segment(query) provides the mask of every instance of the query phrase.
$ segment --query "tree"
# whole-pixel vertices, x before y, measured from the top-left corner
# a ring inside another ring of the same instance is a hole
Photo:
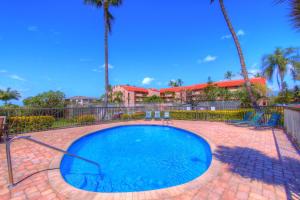
[[[147,96],[144,100],[144,102],[147,103],[162,103],[163,101],[159,96],[155,95],[152,96],[148,97]]]
[[[122,4],[122,0],[85,0],[83,1],[87,4],[90,4],[96,7],[97,8],[103,8],[104,18],[104,38],[105,66],[105,96],[104,103],[106,108],[108,104],[109,92],[109,70],[108,72],[109,66],[109,57],[108,52],[109,54],[108,47],[108,37],[110,32],[111,34],[112,30],[112,23],[114,19],[114,17],[111,13],[109,9],[111,7],[118,7]]]
[[[176,79],[178,80],[171,80],[168,85],[171,87],[179,87],[183,85],[183,81],[180,79]]]
[[[224,74],[224,78],[228,80],[233,80],[231,79],[235,76],[234,75],[232,71],[228,71]]]
[[[252,103],[248,97],[248,95],[246,87],[245,86],[240,89],[232,93],[233,97],[233,98],[239,100],[243,106],[248,107],[252,105]],[[265,86],[258,84],[254,84],[253,86],[252,84],[252,89],[254,97],[255,97],[255,101],[259,101],[258,100],[265,97],[266,96],[267,88]]]
[[[300,63],[300,57],[296,48],[288,48],[284,49],[278,48],[273,52],[275,53],[267,55],[262,58],[263,73],[266,78],[270,81],[272,81],[274,76],[276,77],[277,83],[282,93],[285,87],[285,83],[284,79],[290,69],[291,71],[294,79],[297,79],[297,72],[296,68],[299,67]]]
[[[120,91],[116,91],[118,92],[114,92],[112,95],[112,102],[116,104],[122,104],[123,102],[123,93]]]
[[[177,81],[176,81],[178,86],[182,86],[183,85],[183,81],[181,79],[177,79]]]
[[[7,88],[6,90],[0,90],[0,100],[4,101],[4,105],[8,105],[8,102],[11,100],[18,100],[22,97],[21,96],[19,92],[15,90],[11,90],[11,88]]]
[[[27,98],[23,100],[24,105],[29,107],[48,108],[60,108],[65,106],[65,95],[63,92],[57,91],[49,91],[37,95],[37,96]]]
[[[277,3],[288,2],[290,4],[291,10],[290,15],[289,13],[292,22],[293,22],[295,28],[300,30],[300,0],[276,0]]]
[[[218,100],[227,101],[231,99],[232,98],[232,94],[230,90],[226,88],[217,88],[217,96]]]
[[[219,0],[220,7],[225,20],[234,41],[238,54],[241,66],[242,75],[243,75],[245,82],[247,92],[253,107],[256,108],[258,108],[258,106],[252,91],[251,84],[250,80],[249,79],[248,73],[242,49],[237,35],[232,24],[225,7],[224,2],[223,0]],[[216,0],[211,0],[211,3],[214,3],[215,1]]]

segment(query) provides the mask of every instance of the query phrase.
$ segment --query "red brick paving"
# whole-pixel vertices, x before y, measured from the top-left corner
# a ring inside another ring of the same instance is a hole
[[[184,193],[171,199],[183,200],[214,199],[251,199],[255,200],[270,199],[300,199],[300,157],[299,153],[292,145],[282,130],[276,130],[274,133],[270,130],[257,131],[250,128],[246,128],[236,127],[222,123],[212,122],[178,121],[174,121],[172,125],[187,129],[201,134],[210,141],[215,144],[214,159],[221,161],[220,173],[215,178],[204,185],[199,189],[191,189]],[[17,200],[30,199],[67,199],[62,195],[58,194],[51,186],[48,179],[48,172],[43,170],[48,169],[51,161],[58,153],[35,144],[25,141],[16,141],[12,146],[13,166],[14,170],[15,180],[19,181],[23,178],[35,172],[42,171],[21,182],[14,188],[10,192],[7,188],[8,181],[5,154],[5,148],[4,144],[0,144],[0,200],[12,199]],[[118,123],[76,128],[57,130],[31,134],[33,137],[58,147],[66,149],[69,142],[89,132],[124,123]],[[145,195],[142,199],[167,199],[154,194],[152,195]],[[135,123],[162,123],[160,122],[141,122],[128,122],[124,124]],[[135,195],[128,195],[126,199],[133,199]]]

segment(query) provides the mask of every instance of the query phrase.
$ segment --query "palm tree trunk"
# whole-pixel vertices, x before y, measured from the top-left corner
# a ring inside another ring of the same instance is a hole
[[[104,3],[103,7],[104,11],[104,44],[105,62],[105,90],[104,107],[105,107],[104,110],[103,119],[105,119],[107,107],[108,105],[109,87],[109,72],[108,70],[109,66],[109,62],[108,39],[109,30],[108,23],[108,4],[107,0],[105,0]]]
[[[219,0],[222,12],[228,27],[230,31],[236,46],[239,57],[242,70],[242,72],[246,85],[246,89],[249,95],[252,105],[254,108],[258,108],[258,106],[255,98],[252,91],[251,84],[251,83],[249,79],[248,72],[246,66],[245,61],[240,43],[236,33],[231,22],[226,10],[223,0]]]

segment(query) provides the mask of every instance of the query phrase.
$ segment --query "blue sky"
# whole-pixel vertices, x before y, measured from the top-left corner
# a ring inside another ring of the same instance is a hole
[[[169,1],[153,0],[149,1],[125,0],[123,6],[112,11],[116,19],[113,25],[113,32],[110,38],[110,81],[112,85],[119,84],[129,84],[139,86],[161,88],[167,87],[168,80],[181,78],[185,85],[206,82],[209,75],[214,81],[222,80],[226,71],[230,70],[236,73],[240,72],[240,67],[236,50],[225,23],[218,4],[210,5],[209,0]],[[98,97],[104,92],[104,75],[102,11],[83,4],[83,0],[48,0],[40,1],[32,0],[22,1],[0,0],[0,27],[0,88],[10,87],[19,90],[24,98],[50,89],[64,91],[67,96],[82,95]],[[300,34],[293,29],[288,19],[288,7],[281,5],[276,7],[271,0],[251,0],[238,1],[226,0],[225,3],[234,25],[239,34],[249,71],[257,71],[260,67],[261,57],[265,54],[270,53],[277,47],[300,46]],[[288,80],[291,86],[295,83]],[[276,89],[273,83],[270,87]]]

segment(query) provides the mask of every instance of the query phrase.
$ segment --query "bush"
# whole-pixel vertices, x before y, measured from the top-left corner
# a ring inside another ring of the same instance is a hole
[[[135,112],[137,113],[129,114],[122,114],[121,116],[121,120],[133,120],[131,119],[135,120],[144,119],[145,117],[145,112]]]
[[[10,132],[11,133],[18,133],[34,131],[47,130],[51,128],[55,120],[55,118],[51,116],[21,116],[19,117],[12,117],[8,118],[8,124]]]
[[[74,122],[80,124],[80,125],[91,124],[95,123],[96,119],[94,115],[81,115],[83,116],[79,116],[74,118]]]
[[[210,111],[171,111],[170,114],[171,118],[177,120],[200,120],[217,121],[236,120],[241,120],[246,112],[252,111],[254,110],[248,109],[240,109],[238,110],[230,110]]]

